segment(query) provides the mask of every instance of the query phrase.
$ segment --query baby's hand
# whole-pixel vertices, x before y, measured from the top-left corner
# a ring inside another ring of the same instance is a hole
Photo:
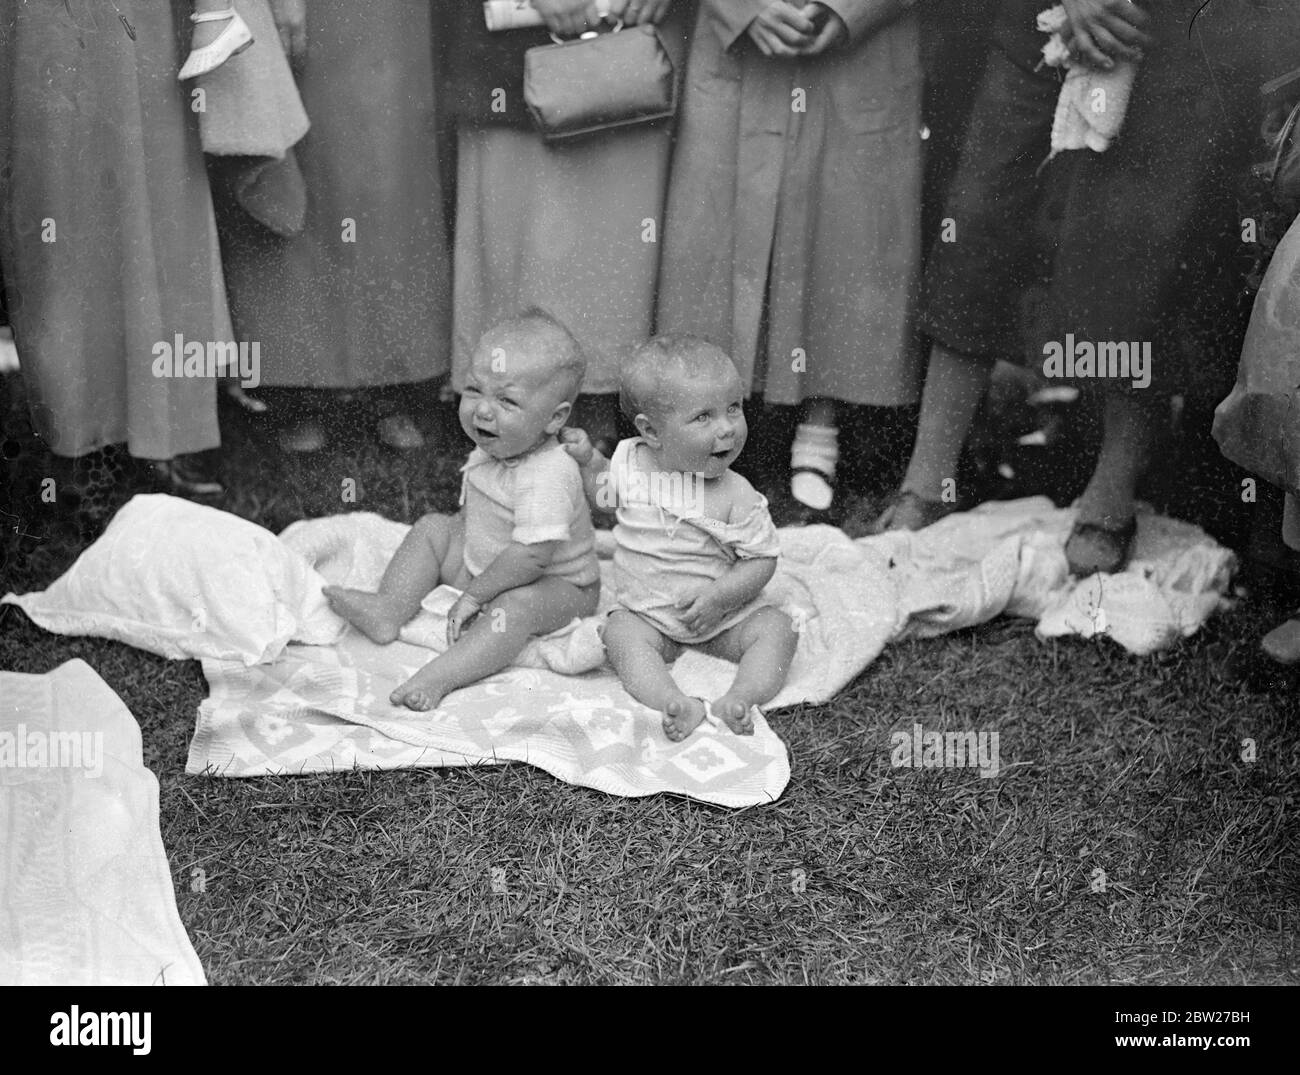
[[[688,595],[679,600],[675,607],[680,611],[682,621],[692,632],[701,633],[710,631],[717,627],[732,610],[731,606],[725,601],[714,584],[710,583],[703,586],[692,595]]]
[[[447,641],[449,646],[453,644],[459,639],[465,624],[476,616],[481,609],[481,604],[467,594],[462,593],[447,613]]]
[[[584,469],[590,466],[594,456],[595,448],[586,431],[575,427],[566,427],[560,433],[559,440],[565,449],[579,464]]]

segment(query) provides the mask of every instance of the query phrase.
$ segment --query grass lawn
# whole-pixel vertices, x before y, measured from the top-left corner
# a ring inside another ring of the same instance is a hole
[[[1288,608],[1264,593],[1215,618],[1199,636],[1157,658],[1133,659],[1109,642],[1037,642],[1028,623],[1004,620],[942,638],[894,645],[830,705],[789,707],[768,718],[791,752],[792,783],[777,804],[734,812],[664,795],[629,801],[566,785],[528,765],[239,780],[185,777],[183,769],[197,706],[207,691],[197,662],[168,662],[113,642],[46,635],[12,607],[0,611],[0,668],[39,674],[75,656],[85,659],[127,703],[143,729],[146,763],[161,781],[162,826],[184,923],[212,983],[1294,983],[1300,975],[1300,881],[1295,816],[1300,780],[1300,702],[1291,679],[1230,683],[1218,672],[1224,650],[1244,651]],[[454,508],[461,449],[457,430],[404,459],[369,444],[370,424],[340,411],[340,444],[313,458],[284,458],[257,421],[227,413],[225,508],[277,531],[295,519],[365,509],[409,521],[425,510]],[[4,541],[3,589],[42,589],[72,562],[86,540],[66,523],[68,504],[42,505],[38,486],[50,465],[26,430],[15,376],[4,378],[10,509]],[[891,768],[890,731],[925,728],[998,730],[1002,774]],[[358,482],[358,503],[341,503],[343,478]],[[1240,759],[1245,738],[1256,741],[1256,761]]]

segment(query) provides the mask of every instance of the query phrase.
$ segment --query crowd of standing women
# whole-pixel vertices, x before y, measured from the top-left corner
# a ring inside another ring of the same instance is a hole
[[[173,492],[219,494],[217,379],[157,376],[157,346],[172,341],[257,341],[259,391],[227,385],[247,407],[271,407],[283,451],[312,452],[328,443],[333,394],[365,395],[379,441],[401,451],[422,445],[431,401],[460,387],[473,344],[487,326],[527,306],[542,306],[576,333],[589,358],[580,419],[596,441],[616,436],[616,373],[623,356],[654,332],[694,332],[729,350],[756,400],[798,408],[786,488],[806,518],[842,520],[842,428],[871,443],[914,445],[899,488],[863,529],[927,526],[958,506],[949,486],[997,359],[1042,368],[1045,345],[1070,339],[1150,345],[1151,383],[1099,379],[1103,440],[1066,553],[1078,573],[1120,568],[1133,538],[1134,501],[1176,396],[1186,414],[1207,416],[1231,386],[1249,307],[1244,280],[1264,239],[1243,229],[1241,181],[1263,151],[1261,86],[1300,65],[1300,15],[1284,0],[1064,0],[1069,61],[1099,71],[1133,68],[1122,131],[1111,147],[1050,154],[1062,77],[1043,62],[1042,0],[531,0],[544,26],[490,32],[481,0],[232,0],[0,0],[0,274],[37,431],[53,453],[72,458],[122,443]],[[524,50],[616,22],[655,24],[680,77],[676,121],[630,127],[557,146],[538,135],[521,92]],[[195,34],[235,13],[252,29],[253,45],[195,81],[177,79]]]

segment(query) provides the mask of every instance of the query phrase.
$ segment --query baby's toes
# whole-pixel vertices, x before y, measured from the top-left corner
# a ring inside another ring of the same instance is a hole
[[[689,733],[686,726],[688,715],[688,708],[685,702],[675,700],[668,703],[662,723],[665,734],[672,742],[680,741]]]
[[[719,716],[733,733],[739,735],[752,735],[754,730],[753,722],[750,710],[743,702],[734,700],[719,701],[714,708],[715,713]]]

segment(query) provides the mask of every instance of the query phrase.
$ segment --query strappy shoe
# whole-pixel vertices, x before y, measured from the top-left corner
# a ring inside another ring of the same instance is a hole
[[[191,51],[178,74],[178,80],[187,80],[209,73],[224,64],[227,60],[248,48],[255,39],[245,20],[232,7],[218,11],[190,14],[190,21],[196,24],[224,20],[230,20],[228,24],[210,44]]]
[[[863,528],[863,534],[849,536],[874,536],[893,530],[917,531],[930,526],[956,511],[956,505],[926,498],[910,490],[899,490],[890,499],[881,513]]]
[[[1113,574],[1121,571],[1128,561],[1137,528],[1136,516],[1132,516],[1117,527],[1108,527],[1099,523],[1076,521],[1066,542],[1065,553],[1071,575],[1082,578],[1097,574]]]

